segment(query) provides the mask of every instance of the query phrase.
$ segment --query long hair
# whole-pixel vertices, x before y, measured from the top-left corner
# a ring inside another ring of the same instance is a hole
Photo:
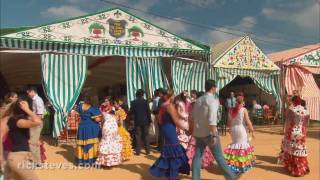
[[[187,101],[187,95],[186,97],[185,92],[181,92],[179,95],[174,98],[174,103],[176,106],[179,102],[183,101],[182,102],[186,103]]]
[[[6,94],[4,100],[5,98],[5,103],[8,104],[12,103],[10,99],[12,97],[17,96],[19,95],[15,92],[10,92]]]
[[[230,110],[230,114],[231,118],[235,118],[239,112],[239,111],[241,108],[244,102],[244,97],[242,96],[237,96],[236,101],[236,106]]]
[[[32,110],[32,99],[27,96],[20,96],[16,102],[12,103],[9,107],[5,112],[3,115],[3,117],[9,116],[13,118],[27,118],[28,116],[29,115],[20,108],[20,102],[25,101],[28,103],[30,109]]]

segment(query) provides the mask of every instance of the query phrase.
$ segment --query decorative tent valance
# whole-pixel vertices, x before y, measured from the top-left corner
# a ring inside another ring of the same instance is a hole
[[[1,48],[9,48],[39,50],[46,50],[58,52],[64,52],[75,53],[83,55],[99,56],[110,55],[120,55],[132,57],[168,56],[189,54],[190,55],[208,55],[204,58],[209,58],[209,50],[204,48],[204,46],[173,34],[151,23],[133,15],[123,10],[117,8],[72,19],[31,28],[23,29],[17,32],[1,36]]]

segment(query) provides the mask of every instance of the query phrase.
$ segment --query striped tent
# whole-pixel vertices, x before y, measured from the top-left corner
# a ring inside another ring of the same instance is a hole
[[[48,98],[52,104],[55,110],[54,121],[54,129],[53,134],[55,137],[60,135],[60,131],[66,126],[66,121],[67,113],[71,110],[80,94],[81,90],[86,78],[87,72],[87,61],[85,56],[79,55],[74,55],[56,54],[46,53],[41,55],[42,73],[42,78],[44,89]]]
[[[272,95],[276,98],[277,102],[277,107],[280,111],[281,104],[280,91],[280,84],[279,79],[280,69],[271,61],[268,58],[255,44],[250,37],[246,36],[244,37],[238,38],[227,41],[217,44],[212,47],[212,57],[211,62],[213,67],[210,74],[211,78],[216,80],[217,84],[217,91],[220,91],[222,89],[234,79],[238,76],[243,77],[250,77],[258,87],[267,93]]]
[[[172,60],[171,63],[171,69],[173,85],[173,88],[176,94],[177,94],[185,90],[190,92],[191,90],[204,91],[204,87],[205,81],[207,78],[208,67],[208,63],[202,62],[187,62],[179,60]]]
[[[54,136],[58,136],[66,124],[65,119],[65,113],[69,111],[76,101],[86,78],[87,67],[91,62],[86,59],[98,59],[106,56],[111,57],[125,57],[125,74],[127,87],[127,91],[129,104],[134,98],[135,91],[141,87],[146,93],[148,98],[150,98],[154,90],[161,87],[168,87],[168,82],[164,71],[163,58],[190,57],[196,57],[200,61],[208,62],[210,55],[210,48],[194,41],[180,37],[134,15],[119,8],[116,8],[100,12],[40,26],[27,28],[20,28],[16,30],[12,30],[7,34],[1,34],[0,39],[0,44],[1,52],[6,51],[10,53],[19,53],[23,54],[23,51],[32,52],[32,58],[32,62],[36,62],[37,57],[33,54],[37,53],[39,57],[41,56],[43,80],[42,81],[47,97],[54,106],[57,112],[55,119]],[[23,66],[31,62],[26,59],[25,61],[19,61],[19,66]],[[78,80],[70,83],[69,79],[62,78],[75,78]],[[72,74],[76,68],[81,69],[78,73]],[[115,69],[111,69],[113,74],[120,74]],[[6,69],[4,76],[11,74]],[[12,79],[19,77],[12,74]],[[105,77],[107,82],[112,77]],[[38,76],[35,73],[31,75]],[[113,78],[119,78],[114,75]],[[192,84],[196,81],[190,81]]]
[[[153,93],[156,89],[163,88],[168,88],[169,84],[166,75],[164,74],[163,65],[161,58],[145,58],[131,57],[127,57],[126,62],[127,90],[127,94],[128,102],[134,101],[135,97],[135,92],[139,89],[145,90],[146,96],[149,100],[153,97]]]
[[[314,78],[313,74],[320,74],[320,44],[315,44],[302,47],[269,54],[270,59],[280,66],[283,70],[284,82],[284,87],[287,94],[292,95],[294,90],[300,91],[302,97],[306,102],[306,106],[310,113],[310,119],[315,120],[320,120],[320,91]]]

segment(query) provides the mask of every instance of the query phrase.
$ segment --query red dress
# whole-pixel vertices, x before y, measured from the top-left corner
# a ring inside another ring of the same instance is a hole
[[[289,171],[293,176],[303,176],[310,172],[308,165],[307,157],[306,136],[307,131],[306,129],[309,119],[309,115],[307,111],[302,106],[298,105],[289,109],[287,115],[285,131],[284,137],[282,141],[281,152],[279,158],[279,162],[283,164]]]

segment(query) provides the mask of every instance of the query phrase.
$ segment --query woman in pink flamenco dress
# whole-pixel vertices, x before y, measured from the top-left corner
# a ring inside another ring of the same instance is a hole
[[[191,103],[190,102],[187,98],[187,92],[183,92],[181,93],[175,97],[174,102],[175,105],[180,119],[178,123],[179,123],[181,128],[182,126],[185,130],[182,129],[181,129],[177,127],[177,133],[178,139],[181,145],[186,149],[188,145],[188,143],[190,139],[190,135],[187,134],[186,131],[184,131],[189,129],[189,125],[188,121],[189,115],[189,111],[191,107]]]

